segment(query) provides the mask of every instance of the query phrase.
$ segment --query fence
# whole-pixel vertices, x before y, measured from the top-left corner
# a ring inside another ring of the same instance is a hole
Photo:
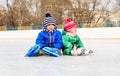
[[[34,30],[41,29],[41,26],[32,25],[28,26],[30,25],[26,25],[24,26],[0,26],[0,31],[6,31],[19,30]]]
[[[4,31],[6,28],[6,27],[2,25],[1,27],[0,25],[0,31]]]
[[[0,26],[0,31],[5,31],[18,30],[36,30],[41,29],[41,28],[40,24],[39,26],[35,25],[25,25],[23,26]],[[62,25],[58,25],[58,28],[62,28],[64,26]]]
[[[0,26],[0,31],[5,31],[18,30],[36,30],[41,29],[41,26],[39,25],[31,25],[17,26],[2,26],[4,25]],[[106,22],[100,25],[97,25],[96,27],[95,23],[87,24],[88,23],[77,24],[77,27],[80,28],[85,28],[98,27],[120,27],[120,21],[114,21],[112,22]],[[63,27],[63,24],[61,25],[61,24],[56,26],[60,29],[64,28]]]

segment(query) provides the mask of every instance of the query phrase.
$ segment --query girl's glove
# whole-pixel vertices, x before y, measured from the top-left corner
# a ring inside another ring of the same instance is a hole
[[[77,46],[75,46],[74,45],[73,50],[77,50]]]

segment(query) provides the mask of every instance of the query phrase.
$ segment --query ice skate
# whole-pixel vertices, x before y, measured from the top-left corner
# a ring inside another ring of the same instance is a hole
[[[28,51],[25,56],[26,57],[33,57],[34,56],[39,52],[40,46],[36,44],[37,45],[32,46]]]
[[[84,48],[82,49],[81,50],[81,54],[79,55],[89,55],[93,53],[93,50],[87,50]]]
[[[77,56],[78,55],[78,51],[76,50],[72,50],[71,53],[72,56]]]
[[[90,54],[94,53],[93,50],[90,50],[89,53]]]

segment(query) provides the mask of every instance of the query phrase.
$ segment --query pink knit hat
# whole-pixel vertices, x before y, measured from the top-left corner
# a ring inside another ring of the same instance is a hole
[[[64,29],[67,31],[71,29],[72,28],[76,28],[76,24],[69,18],[67,18],[64,23]]]

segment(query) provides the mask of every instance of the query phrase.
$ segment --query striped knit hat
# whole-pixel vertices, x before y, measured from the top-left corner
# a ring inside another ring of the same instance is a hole
[[[51,13],[46,13],[45,15],[46,17],[43,23],[42,28],[45,29],[47,28],[45,27],[49,24],[53,24],[55,27],[56,30],[56,19],[49,14]]]

